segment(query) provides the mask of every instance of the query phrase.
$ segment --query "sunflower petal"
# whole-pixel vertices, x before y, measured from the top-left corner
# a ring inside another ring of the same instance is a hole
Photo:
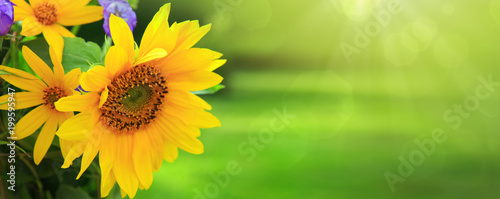
[[[125,193],[129,195],[130,199],[134,197],[137,191],[138,187],[138,182],[137,175],[133,167],[132,150],[133,143],[132,136],[128,134],[124,134],[117,136],[117,145],[123,147],[119,150],[116,150],[116,155],[115,162],[113,166],[113,172],[120,187]]]
[[[188,152],[195,154],[199,154],[203,153],[203,145],[196,137],[189,135],[191,133],[185,133],[194,129],[193,127],[189,127],[182,122],[178,119],[170,117],[158,117],[158,123],[164,131],[163,134],[168,142],[170,142],[174,144],[178,147]]]
[[[108,176],[101,175],[101,197],[105,197],[109,195],[109,193],[113,187],[116,181],[116,180],[113,173],[108,174],[110,175],[106,175]]]
[[[148,132],[138,132],[133,135],[134,139],[133,148],[133,162],[136,173],[140,182],[144,187],[144,188],[148,189],[152,183],[153,179],[153,170],[150,153],[151,144],[148,135],[145,134]]]
[[[84,6],[86,7],[81,7],[77,9],[70,9],[64,10],[58,13],[58,23],[65,26],[72,26],[86,24],[98,21],[102,19],[103,17],[103,7],[99,6]]]
[[[73,141],[81,141],[90,139],[92,135],[93,129],[97,121],[97,117],[94,116],[92,110],[90,110],[78,114],[64,122],[56,133],[61,139]]]
[[[188,125],[200,128],[210,128],[217,127],[221,126],[220,122],[216,117],[202,109],[192,109],[184,108],[177,106],[173,105],[168,108],[170,109],[165,109],[165,113],[178,118],[185,122]]]
[[[79,83],[79,77],[81,74],[81,69],[79,68],[75,68],[66,74],[63,79],[64,81],[64,87],[65,87],[67,92],[71,92],[78,87]]]
[[[129,61],[128,56],[124,50],[118,46],[112,46],[108,51],[106,56],[105,59],[105,66],[108,70],[112,76],[114,76],[118,73],[131,67],[131,65]]]
[[[111,77],[112,77],[108,70],[102,66],[95,66],[95,67],[91,69],[87,72],[83,72],[81,75],[80,80],[80,84],[83,89],[87,91],[101,92],[104,90],[105,86],[110,84],[111,82]]]
[[[165,142],[164,153],[164,159],[169,162],[173,162],[178,156],[178,149],[174,144],[167,142]]]
[[[105,178],[109,175],[114,176],[112,172],[110,172],[115,161],[116,154],[116,150],[118,147],[116,144],[116,137],[113,133],[109,132],[103,134],[102,142],[105,143],[101,147],[99,154],[99,163],[101,170],[101,175]]]
[[[88,141],[86,145],[85,149],[83,153],[83,156],[81,164],[81,168],[79,173],[76,179],[79,179],[83,173],[90,165],[94,159],[98,152],[100,147],[101,143],[102,134],[101,127],[97,126],[93,128],[91,137]]]
[[[16,125],[16,130],[13,136],[11,137],[16,137],[16,140],[22,139],[32,134],[41,126],[42,126],[52,114],[51,110],[44,106],[38,106],[38,107],[34,109],[27,114],[22,117]]]
[[[44,125],[38,137],[37,138],[34,148],[34,152],[33,156],[35,164],[39,165],[39,164],[47,152],[50,146],[51,145],[56,131],[59,118],[57,117],[50,117]]]
[[[73,142],[75,143],[68,152],[64,159],[64,162],[61,168],[68,168],[76,158],[82,155],[84,151],[86,142],[84,141],[80,141],[78,142]],[[56,133],[57,135],[57,132]]]
[[[64,41],[62,37],[54,28],[50,27],[44,27],[42,31],[44,37],[48,44],[53,47],[56,55],[59,60],[62,60],[62,57],[64,45]]]
[[[82,112],[87,110],[92,107],[97,107],[98,105],[100,96],[97,94],[93,92],[82,95],[73,95],[68,97],[64,97],[60,99],[56,102],[54,103],[57,110],[63,112],[70,112],[77,111]]]
[[[23,46],[22,51],[25,58],[28,64],[33,70],[36,74],[40,76],[48,86],[55,86],[56,84],[56,78],[53,72],[47,64],[41,59],[30,49],[26,46]]]
[[[133,62],[135,58],[134,43],[134,39],[132,33],[129,28],[127,23],[122,19],[118,17],[113,14],[111,14],[109,23],[111,35],[112,35],[113,42],[114,42],[116,46],[121,47],[125,52],[128,58],[130,63],[134,63]]]
[[[49,26],[62,36],[65,37],[75,37],[75,35],[67,29],[64,27],[58,24],[54,24],[54,25]]]
[[[30,5],[23,0],[13,0],[10,2],[13,2],[15,4],[14,9],[14,21],[21,21],[30,16],[33,16],[33,10]]]
[[[42,33],[43,27],[43,25],[39,22],[38,22],[36,18],[31,15],[32,16],[27,17],[22,20],[22,28],[21,35],[28,36],[34,36],[39,34]]]
[[[43,103],[44,102],[43,97],[44,93],[42,92],[16,92],[14,96],[15,102],[15,109],[19,110],[22,109],[32,107]],[[7,94],[0,97],[0,103],[2,103],[7,102],[10,95]],[[8,103],[7,103],[0,105],[0,109],[5,110],[7,110],[9,106],[8,107]]]
[[[170,102],[175,104],[181,106],[188,108],[200,108],[210,110],[212,109],[211,105],[206,102],[198,96],[188,91],[175,89],[169,89],[168,94],[167,100]]]
[[[164,57],[168,55],[167,51],[161,48],[156,48],[154,49],[143,56],[138,58],[135,63],[134,65],[140,65],[140,64],[148,62],[152,60],[159,59]]]
[[[220,83],[223,78],[219,75],[210,71],[198,70],[199,71],[187,72],[189,73],[173,74],[171,75],[169,81],[170,79],[169,85],[171,88],[178,89],[182,89],[192,91],[196,91],[206,89],[216,85]]]
[[[160,64],[164,69],[166,71],[170,73],[181,73],[186,72],[203,69],[208,70],[212,64],[213,60],[220,58],[223,54],[208,49],[196,48],[189,48],[191,49],[184,50],[177,52],[174,56],[170,56],[163,60]]]
[[[107,86],[106,86],[104,91],[101,94],[99,103],[98,108],[101,108],[103,105],[107,100],[109,91]]]
[[[64,70],[60,60],[58,58],[52,46],[50,46],[49,49],[51,60],[53,64],[54,75],[57,83],[57,86],[63,87],[64,85]]]

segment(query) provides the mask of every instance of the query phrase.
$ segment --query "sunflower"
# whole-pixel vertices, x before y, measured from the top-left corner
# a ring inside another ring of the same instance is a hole
[[[28,36],[34,36],[42,33],[49,45],[56,47],[55,51],[61,60],[62,58],[62,52],[64,45],[60,45],[64,43],[62,36],[67,37],[74,37],[74,35],[63,26],[72,26],[85,24],[97,21],[103,18],[103,8],[99,6],[86,6],[91,0],[76,0],[72,1],[66,0],[29,0],[30,4],[29,4],[24,0],[11,0],[15,4],[14,9],[14,21],[22,21],[22,30],[21,35]]]
[[[90,92],[84,95],[61,98],[55,105],[59,111],[77,111],[81,113],[67,120],[56,133],[59,138],[72,145],[60,146],[67,149],[63,168],[69,167],[74,159],[82,155],[81,169],[77,179],[81,176],[98,153],[101,172],[101,197],[107,196],[115,183],[119,185],[123,196],[134,197],[138,188],[147,190],[153,182],[153,171],[159,170],[164,159],[172,163],[177,157],[179,148],[191,153],[198,154],[203,153],[203,144],[197,139],[200,135],[200,128],[209,128],[220,126],[219,120],[204,110],[210,110],[211,106],[203,100],[190,92],[204,89],[217,85],[223,78],[212,71],[225,63],[225,60],[220,60],[221,54],[207,49],[191,48],[210,30],[210,25],[200,27],[197,21],[187,21],[169,26],[168,19],[171,4],[165,4],[149,23],[136,53],[133,36],[125,21],[113,15],[110,19],[110,29],[114,44],[107,53],[104,66],[97,66],[82,74],[80,82],[83,89]]]
[[[73,116],[73,112],[61,112],[55,109],[54,102],[65,96],[69,96],[73,94],[73,89],[78,86],[78,78],[80,74],[80,69],[74,69],[65,75],[61,62],[55,55],[53,48],[50,48],[50,54],[54,67],[54,72],[35,54],[28,47],[24,46],[22,50],[24,56],[28,64],[41,79],[41,80],[34,76],[26,72],[16,69],[4,66],[0,66],[0,70],[8,71],[10,75],[1,75],[0,77],[15,86],[26,91],[24,92],[16,92],[14,96],[16,103],[16,110],[36,107],[21,118],[16,125],[14,134],[12,137],[16,140],[22,139],[32,134],[43,125],[34,147],[34,163],[39,164],[52,143],[57,127],[62,124],[65,120]],[[4,102],[8,100],[9,95],[0,96],[0,102]],[[2,104],[0,108],[4,110],[8,109],[7,104]]]

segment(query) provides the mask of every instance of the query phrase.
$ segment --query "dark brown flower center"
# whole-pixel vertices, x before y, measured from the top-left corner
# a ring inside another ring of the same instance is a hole
[[[43,91],[44,93],[43,99],[44,101],[44,105],[48,106],[50,109],[55,110],[55,106],[54,103],[58,101],[60,98],[64,97],[68,96],[67,95],[64,90],[56,86],[57,87],[51,87],[47,88]]]
[[[100,109],[101,111],[101,121],[111,129],[114,133],[131,133],[142,128],[152,122],[156,117],[157,113],[161,110],[165,96],[168,92],[166,79],[156,67],[141,65],[135,67],[113,79],[111,83],[108,87],[108,96],[107,100]]]
[[[44,25],[52,25],[56,23],[57,21],[57,10],[56,6],[47,2],[44,2],[34,8],[34,14],[35,16],[38,21],[39,22]]]

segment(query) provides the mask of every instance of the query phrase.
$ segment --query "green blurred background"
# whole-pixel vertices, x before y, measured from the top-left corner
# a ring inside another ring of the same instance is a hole
[[[500,1],[492,0],[477,1],[335,0],[299,0],[295,1],[275,0],[184,0],[172,2],[170,22],[199,19],[201,24],[213,23],[212,30],[197,46],[209,48],[223,53],[228,63],[216,71],[225,77],[227,88],[213,95],[203,97],[214,107],[211,112],[221,120],[223,127],[203,130],[201,139],[205,147],[205,153],[197,156],[182,151],[174,163],[164,162],[162,170],[154,174],[153,184],[148,191],[139,191],[136,198],[270,198],[500,198],[500,140],[499,135],[500,103],[500,86],[493,85],[487,98],[481,99],[476,98],[476,89],[482,85],[480,77],[500,82]],[[134,32],[136,41],[140,41],[143,30],[159,7],[169,1],[141,0],[138,11],[138,27]],[[103,36],[95,32],[102,24],[95,23],[81,27],[80,36],[101,44]],[[443,142],[426,145],[431,151],[428,155],[414,141],[430,141],[435,128],[441,128],[447,139]],[[403,177],[398,168],[413,157],[412,172]],[[237,163],[239,171],[236,175],[220,174]],[[289,116],[288,120],[275,120],[284,110]],[[461,115],[452,108],[468,105]],[[386,177],[387,172],[394,174],[389,182]],[[257,137],[256,146],[249,142]],[[365,35],[367,26],[371,36]]]

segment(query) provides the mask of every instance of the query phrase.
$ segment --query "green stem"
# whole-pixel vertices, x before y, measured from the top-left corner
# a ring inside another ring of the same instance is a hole
[[[77,25],[72,27],[71,32],[74,33],[72,34],[76,36],[78,33],[81,27],[81,25]]]
[[[40,196],[40,198],[44,198],[43,186],[38,175],[36,171],[29,161],[23,157],[25,157],[26,156],[21,156],[20,158],[25,164],[33,174],[34,178],[35,178],[38,189]]]
[[[3,66],[7,65],[8,61],[10,57],[10,55],[11,49],[9,48],[5,56],[2,61],[1,65],[5,65]]]
[[[9,52],[10,50],[10,55],[13,65],[14,68],[19,69],[19,62],[18,47],[18,43],[16,38],[12,38],[14,39],[11,39],[10,47]]]

